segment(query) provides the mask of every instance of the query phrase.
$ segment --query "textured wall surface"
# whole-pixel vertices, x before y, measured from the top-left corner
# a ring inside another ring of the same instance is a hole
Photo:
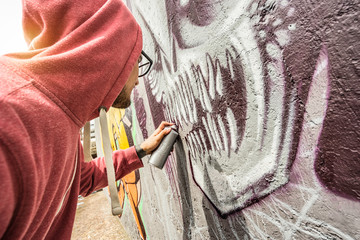
[[[360,239],[360,139],[359,113],[360,109],[359,16],[360,1],[291,1],[283,0],[275,1],[225,0],[221,1],[171,0],[134,0],[127,3],[143,28],[144,49],[154,61],[153,69],[141,82],[134,93],[132,110],[127,110],[129,131],[128,136],[134,142],[141,142],[164,120],[175,122],[179,128],[180,137],[163,170],[155,169],[144,158],[145,167],[136,174],[137,198],[137,212],[125,205],[122,221],[133,238],[164,239]]]

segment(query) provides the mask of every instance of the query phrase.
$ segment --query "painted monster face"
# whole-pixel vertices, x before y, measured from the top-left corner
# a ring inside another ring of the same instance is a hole
[[[289,169],[294,158],[293,146],[296,145],[295,126],[297,119],[297,88],[284,60],[284,50],[291,41],[292,33],[296,31],[296,25],[291,18],[294,10],[287,1],[274,2],[230,1],[193,1],[167,1],[162,5],[149,7],[149,11],[156,10],[153,14],[139,10],[143,23],[144,37],[153,40],[144,47],[154,58],[154,67],[145,81],[148,97],[154,107],[152,113],[155,121],[164,119],[176,122],[179,127],[179,131],[188,154],[194,180],[222,215],[245,207],[255,200],[267,195],[288,181]],[[166,12],[167,16],[159,16],[160,12]],[[168,22],[160,24],[166,18]]]

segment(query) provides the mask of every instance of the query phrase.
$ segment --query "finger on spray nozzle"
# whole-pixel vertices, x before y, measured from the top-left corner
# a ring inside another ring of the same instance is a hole
[[[150,158],[149,163],[161,169],[162,169],[170,153],[173,149],[173,146],[179,134],[178,134],[176,125],[169,126],[169,128],[173,129],[163,138],[157,149],[153,152]]]

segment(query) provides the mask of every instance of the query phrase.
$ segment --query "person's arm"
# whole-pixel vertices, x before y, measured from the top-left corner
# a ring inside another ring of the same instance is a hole
[[[159,127],[155,130],[153,134],[135,149],[135,147],[131,147],[127,149],[123,150],[118,150],[113,152],[113,160],[116,180],[118,180],[135,170],[144,166],[140,158],[147,154],[151,154],[157,147],[160,143],[164,136],[168,134],[172,129],[164,129],[165,127],[173,125],[172,123],[162,122]],[[107,181],[105,159],[104,157],[97,158],[88,163],[84,162],[83,152],[81,147],[80,151],[81,167],[81,172],[80,195],[86,196],[97,190],[107,186],[108,185]]]
[[[95,159],[90,162],[84,162],[82,157],[81,166],[81,174],[80,191],[80,195],[86,196],[97,190],[105,187],[108,185],[106,173],[106,166],[104,157],[100,157]],[[137,155],[134,146],[124,150],[118,150],[113,152],[113,160],[116,180],[120,179],[136,169],[143,167],[143,163],[142,162]]]
[[[9,164],[12,158],[11,154],[7,151],[6,152],[0,142],[0,183],[1,195],[0,202],[1,200],[0,209],[0,239],[2,238],[8,227],[11,221],[17,203],[16,198],[16,185],[18,185],[14,183],[14,176],[17,176],[17,173],[13,172],[12,168]]]

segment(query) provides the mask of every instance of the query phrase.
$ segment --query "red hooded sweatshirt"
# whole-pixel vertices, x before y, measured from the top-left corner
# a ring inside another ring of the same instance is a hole
[[[106,169],[104,159],[100,157],[89,163],[85,163],[78,130],[88,121],[98,116],[100,106],[110,107],[122,89],[142,49],[142,36],[140,28],[133,16],[121,0],[98,0],[85,2],[81,0],[23,0],[23,25],[25,37],[29,44],[29,51],[0,56],[0,187],[1,191],[0,202],[0,239],[70,239],[79,194],[85,196],[107,185]],[[133,147],[123,151],[117,151],[113,153],[114,166],[117,180],[143,165]]]

